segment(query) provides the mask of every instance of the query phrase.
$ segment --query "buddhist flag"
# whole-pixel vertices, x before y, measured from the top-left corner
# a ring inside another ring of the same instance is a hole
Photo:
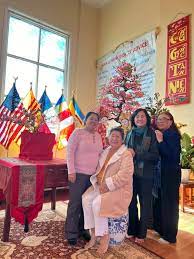
[[[85,117],[77,103],[74,97],[75,96],[73,96],[70,101],[69,105],[69,109],[71,112],[74,118],[78,120],[81,125],[82,125]]]
[[[71,134],[75,128],[74,121],[73,117],[67,105],[64,95],[62,94],[55,106],[55,109],[58,115],[59,120],[58,133],[58,143],[57,148],[60,149],[64,148],[67,144],[68,139]]]

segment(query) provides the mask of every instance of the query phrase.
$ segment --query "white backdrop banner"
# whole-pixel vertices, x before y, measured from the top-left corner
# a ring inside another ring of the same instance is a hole
[[[141,102],[142,106],[144,105],[144,101],[149,97],[152,97],[155,92],[155,80],[156,58],[156,42],[155,31],[145,34],[131,41],[126,42],[120,45],[116,50],[109,53],[98,60],[97,61],[97,100],[101,99],[101,92],[102,88],[109,84],[110,79],[116,74],[116,68],[122,64],[122,62],[126,62],[132,64],[136,69],[136,73],[139,79],[144,95]]]

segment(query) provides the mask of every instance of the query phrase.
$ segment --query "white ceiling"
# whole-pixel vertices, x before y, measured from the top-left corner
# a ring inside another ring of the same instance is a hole
[[[94,7],[99,8],[103,7],[103,6],[113,0],[82,0],[82,2],[84,2]]]

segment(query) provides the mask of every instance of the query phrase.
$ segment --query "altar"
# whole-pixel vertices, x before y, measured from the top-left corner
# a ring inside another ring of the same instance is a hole
[[[56,198],[56,187],[68,187],[68,177],[66,161],[62,159],[56,159],[44,161],[28,161],[17,158],[0,158],[0,188],[3,192],[5,196],[6,202],[6,209],[5,214],[3,234],[2,241],[6,242],[9,241],[9,236],[11,220],[11,217],[16,218],[14,219],[22,224],[26,224],[26,220],[29,224],[38,214],[38,213],[42,208],[44,196],[44,189],[48,188],[52,188],[51,197],[51,209],[55,210]]]

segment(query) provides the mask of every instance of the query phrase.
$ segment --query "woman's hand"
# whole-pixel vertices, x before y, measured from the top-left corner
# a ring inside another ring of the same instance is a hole
[[[72,174],[68,174],[68,180],[72,183],[74,183],[76,180],[76,174],[74,173]]]
[[[99,190],[101,195],[102,194],[108,192],[109,190],[106,184],[102,183],[104,184],[99,185]]]
[[[160,131],[159,130],[155,130],[156,138],[159,143],[163,141],[163,133]]]
[[[135,152],[134,149],[130,148],[127,149],[131,152],[133,158],[135,156]]]

